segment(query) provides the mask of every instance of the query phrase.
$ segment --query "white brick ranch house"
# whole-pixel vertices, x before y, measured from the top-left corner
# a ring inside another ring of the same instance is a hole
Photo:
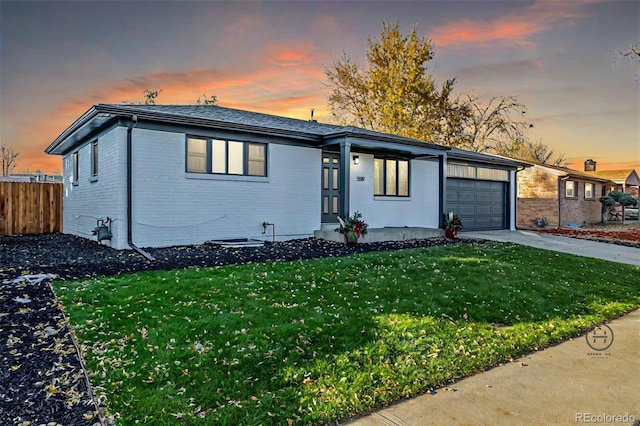
[[[409,227],[432,229],[442,228],[443,212],[454,211],[462,217],[466,229],[515,229],[515,178],[517,170],[527,164],[503,158],[458,150],[432,143],[346,126],[331,125],[215,106],[164,106],[98,104],[92,107],[52,142],[45,153],[63,156],[64,194],[63,232],[91,238],[97,219],[111,219],[111,238],[102,242],[118,249],[196,244],[211,240],[240,239],[270,239],[273,232],[278,240],[309,237],[322,228],[334,229],[338,216],[344,217],[356,210],[362,212],[370,228]]]

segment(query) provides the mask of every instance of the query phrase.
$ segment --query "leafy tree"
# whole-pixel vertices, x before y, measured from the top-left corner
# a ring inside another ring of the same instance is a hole
[[[133,105],[156,105],[156,101],[159,95],[162,91],[162,89],[154,89],[156,90],[144,89],[144,98],[140,101],[123,101],[123,103]],[[207,95],[206,93],[196,98],[196,105],[217,105],[218,100],[216,95]]]
[[[0,156],[2,168],[2,176],[9,176],[14,168],[16,167],[16,159],[20,153],[15,151],[13,147],[3,143],[0,146]]]
[[[152,90],[146,89],[144,91],[145,96],[144,97],[143,104],[146,105],[156,105],[156,99],[162,91],[161,89]]]
[[[514,96],[496,96],[483,105],[475,95],[465,94],[453,97],[455,79],[449,79],[438,89],[428,68],[429,62],[434,58],[434,51],[430,40],[419,37],[415,26],[406,34],[402,34],[396,22],[392,24],[383,23],[379,39],[368,37],[367,63],[364,67],[353,61],[345,52],[340,60],[325,68],[330,94],[328,98],[331,113],[339,124],[356,126],[372,130],[441,143],[447,145],[480,152],[491,151],[500,154],[544,162],[549,162],[552,152],[541,142],[532,145],[526,136],[526,131],[533,126],[524,120],[525,107]],[[561,156],[553,162],[564,162]]]
[[[620,191],[611,191],[609,194],[600,198],[600,201],[602,205],[602,216],[603,222],[607,222],[606,213],[610,207],[617,205],[622,205],[622,218],[624,224],[625,212],[625,208],[630,206],[634,206],[638,205],[638,200],[631,195]]]
[[[205,93],[197,98],[196,102],[198,106],[199,105],[216,106],[218,101],[216,95],[208,95]]]
[[[455,79],[447,80],[439,90],[428,70],[428,63],[433,59],[434,53],[430,40],[418,36],[416,26],[407,35],[401,34],[397,22],[393,24],[383,23],[380,39],[368,38],[369,48],[367,55],[368,66],[362,68],[344,52],[341,59],[325,69],[331,92],[328,99],[330,109],[337,122],[344,125],[352,125],[364,128],[403,136],[428,140],[441,140],[443,128],[450,130],[448,134],[453,134],[461,125],[454,117],[465,115],[457,111],[459,105],[449,100],[455,83]]]
[[[129,100],[125,100],[121,103],[132,105],[156,105],[156,100],[163,89],[149,90],[151,89],[145,89],[143,93],[144,93],[142,100],[135,101]]]

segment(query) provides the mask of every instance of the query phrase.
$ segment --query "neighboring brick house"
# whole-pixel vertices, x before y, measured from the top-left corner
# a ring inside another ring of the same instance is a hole
[[[596,162],[590,159],[585,161],[585,172],[592,176],[613,181],[616,185],[615,190],[622,192],[629,193],[637,199],[639,198],[639,193],[640,179],[638,174],[634,168],[616,170],[596,171]]]
[[[559,227],[574,223],[578,225],[597,223],[601,221],[601,204],[598,199],[612,190],[616,183],[604,178],[596,177],[587,173],[561,167],[546,165],[534,165],[533,167],[520,171],[517,180],[518,187],[517,194],[517,214],[516,223],[518,227],[530,227],[535,226],[532,218],[544,218],[548,226]]]

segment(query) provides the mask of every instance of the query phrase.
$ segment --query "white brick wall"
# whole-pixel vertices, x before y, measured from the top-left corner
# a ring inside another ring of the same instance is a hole
[[[271,227],[265,235],[261,224],[266,221],[275,224],[277,239],[290,239],[312,236],[314,230],[320,228],[320,185],[321,151],[317,149],[284,145],[272,143],[268,145],[268,178],[189,174],[185,173],[185,134],[139,129],[134,129],[133,137],[133,242],[141,247],[193,244],[215,239],[244,238],[270,239]]]
[[[271,227],[263,234],[262,222],[275,223],[276,240],[310,237],[321,226],[321,150],[275,143],[268,144],[268,177],[220,176],[185,173],[185,134],[136,128],[133,132],[133,242],[140,247],[156,247],[202,243],[209,240],[239,238],[271,239]],[[64,232],[95,239],[91,234],[98,218],[112,217],[113,240],[102,242],[118,249],[128,249],[126,218],[126,127],[117,127],[99,138],[99,174],[97,180],[91,181],[91,146],[87,143],[79,149],[79,185],[71,183],[72,166],[71,153],[64,157]],[[351,165],[350,211],[360,210],[371,227],[400,226],[438,227],[439,211],[438,163],[433,161],[411,160],[410,198],[373,197],[373,155],[359,154],[361,162],[358,166]],[[358,181],[357,176],[365,176],[365,181]]]
[[[404,226],[417,227],[438,228],[439,216],[439,188],[438,161],[414,160],[410,161],[410,197],[373,197],[373,155],[352,152],[360,157],[360,165],[351,165],[350,214],[357,210],[361,212],[365,221],[373,228],[379,228],[387,226],[398,227]],[[357,181],[358,176],[365,177],[364,181]]]
[[[97,179],[91,179],[91,141],[78,149],[79,157],[79,178],[76,186],[72,183],[73,177],[72,152],[65,155],[63,161],[64,191],[63,226],[63,232],[91,239],[96,239],[91,234],[92,229],[96,226],[96,219],[109,217],[114,220],[112,227],[114,237],[111,241],[103,239],[103,244],[119,248],[126,246],[126,182],[123,177],[126,172],[126,128],[118,127],[101,136],[98,141],[98,159],[99,166]]]

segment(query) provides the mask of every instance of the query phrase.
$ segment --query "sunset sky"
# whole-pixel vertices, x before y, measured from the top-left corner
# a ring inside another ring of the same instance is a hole
[[[0,141],[20,152],[15,171],[61,172],[61,158],[42,152],[58,135],[93,104],[142,100],[144,89],[162,89],[157,104],[189,104],[204,93],[218,96],[219,105],[308,120],[312,107],[319,122],[330,122],[324,69],[345,52],[363,64],[369,36],[378,36],[383,22],[397,22],[405,33],[416,24],[420,34],[433,40],[436,52],[431,68],[437,83],[456,76],[458,93],[471,91],[485,100],[498,95],[515,95],[527,108],[526,118],[534,124],[531,135],[566,157],[577,170],[588,157],[598,161],[598,170],[632,167],[640,169],[640,61],[621,58],[616,52],[640,41],[640,2],[636,1],[349,1],[243,2],[185,1],[69,1],[13,2],[1,0],[0,11]]]

